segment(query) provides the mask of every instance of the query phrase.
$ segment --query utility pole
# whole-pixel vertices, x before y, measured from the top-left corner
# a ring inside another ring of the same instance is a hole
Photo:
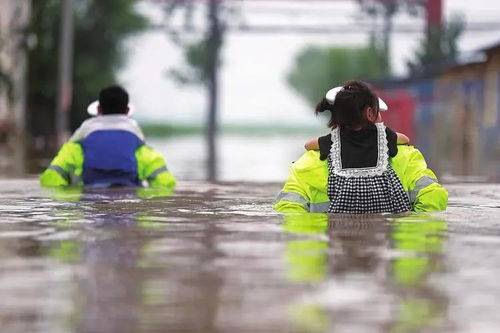
[[[206,133],[207,137],[208,152],[207,167],[208,172],[207,177],[209,181],[213,181],[217,180],[217,148],[216,143],[218,130],[217,125],[218,95],[218,68],[219,58],[222,36],[221,27],[219,17],[219,12],[220,0],[208,0],[208,12],[209,28],[207,42],[207,47],[208,55],[207,59],[208,79],[207,89],[208,101],[208,112]]]
[[[430,55],[433,57],[435,62],[442,62],[445,56],[442,44],[443,40],[442,27],[442,0],[426,0],[426,19],[427,23],[426,32],[426,37],[428,42]]]
[[[391,36],[393,29],[393,16],[395,15],[397,6],[394,2],[390,1],[389,2],[385,1],[383,5],[384,5],[383,21],[382,40],[382,63],[384,67],[384,75],[389,76],[391,75],[391,67],[390,63],[391,53]]]
[[[61,0],[61,13],[60,24],[59,47],[58,82],[58,93],[56,107],[56,128],[57,144],[60,145],[66,140],[69,135],[69,115],[72,99],[73,48],[74,38],[74,27],[73,0]]]
[[[440,28],[442,24],[442,13],[443,11],[442,0],[427,0],[426,7],[427,28],[428,32],[433,29]]]

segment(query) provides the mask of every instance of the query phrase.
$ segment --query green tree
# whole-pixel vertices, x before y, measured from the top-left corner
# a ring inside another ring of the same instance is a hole
[[[303,97],[312,105],[316,104],[330,88],[340,85],[347,80],[352,79],[376,79],[384,76],[384,72],[383,67],[380,61],[380,55],[375,47],[370,46],[364,48],[308,47],[301,52],[296,58],[294,67],[288,75],[288,83]]]
[[[221,61],[220,53],[224,39],[225,21],[226,14],[231,14],[231,6],[227,6],[223,5],[223,1],[217,0],[207,0],[205,5],[206,17],[206,31],[202,38],[198,37],[194,42],[191,38],[186,43],[186,38],[181,38],[182,32],[192,29],[192,15],[194,8],[192,0],[175,0],[167,4],[165,10],[167,17],[167,29],[173,40],[184,47],[184,55],[186,66],[181,69],[171,69],[170,74],[179,84],[193,84],[203,86],[206,90],[208,103],[206,132],[207,140],[207,179],[212,180],[216,180],[217,176],[217,155],[216,138],[218,130],[217,122],[218,104],[218,71]],[[180,10],[185,10],[185,22],[184,26],[180,31],[176,29],[170,24],[169,19],[174,12]]]
[[[11,99],[13,98],[13,87],[12,80],[10,76],[4,66],[1,59],[0,60],[0,92],[4,91],[10,100]],[[0,54],[1,54],[9,37],[6,33],[0,30]]]
[[[387,77],[391,74],[390,55],[390,51],[391,47],[390,38],[393,28],[393,18],[399,11],[404,11],[412,15],[418,15],[421,10],[422,2],[413,0],[357,0],[362,12],[368,16],[369,20],[374,26],[372,34],[373,44],[379,51],[380,62],[383,67],[384,72]],[[381,17],[382,24],[378,26],[377,21]]]
[[[13,99],[12,92],[12,82],[11,78],[3,68],[0,62],[0,92],[5,91],[5,92],[9,99]]]
[[[464,29],[464,20],[460,15],[456,15],[446,24],[441,27],[433,28],[428,29],[427,33],[413,59],[407,61],[407,66],[411,74],[417,74],[436,66],[440,66],[444,63],[451,62],[455,60],[458,53],[457,46],[457,42],[461,35]],[[413,16],[421,16],[425,14],[427,2],[418,0],[357,0],[362,11],[375,23],[379,17],[382,19],[382,25],[378,29],[376,23],[373,34],[374,44],[380,51],[381,61],[384,67],[386,75],[390,75],[390,38],[393,28],[392,22],[395,15],[400,12],[405,12]]]
[[[235,11],[234,4],[218,2],[215,15],[218,22],[218,31],[215,37],[208,27],[213,25],[214,17],[207,15],[206,22],[207,31],[203,34],[194,37],[190,34],[185,33],[194,33],[193,17],[195,12],[203,8],[209,13],[210,8],[210,4],[199,6],[195,6],[193,0],[174,0],[163,5],[165,15],[166,29],[172,41],[183,50],[183,64],[175,68],[169,69],[168,76],[180,85],[209,87],[210,83],[210,74],[212,70],[211,66],[215,62],[217,71],[222,63],[220,52],[223,46],[225,37],[225,28],[226,22],[235,20]],[[177,11],[184,15],[183,25],[171,24],[170,19]],[[215,47],[217,55],[217,59],[211,59],[211,54]]]
[[[72,108],[70,117],[72,129],[76,128],[82,120],[87,117],[86,108],[89,102],[96,98],[99,91],[102,87],[116,82],[116,72],[123,66],[126,59],[126,54],[123,43],[126,38],[147,28],[149,23],[146,18],[137,12],[134,6],[136,0],[80,0],[75,2],[75,30],[73,92]],[[29,52],[28,89],[28,129],[34,137],[43,137],[46,142],[54,142],[54,123],[56,100],[60,4],[60,0],[37,0],[33,2],[32,17],[30,29],[31,33],[36,39],[37,43]]]
[[[210,64],[208,50],[208,38],[205,37],[197,41],[189,43],[183,46],[183,53],[185,65],[179,68],[172,68],[168,73],[173,80],[180,85],[201,86],[207,86],[209,83]],[[220,66],[221,60],[217,59],[218,66]],[[221,47],[222,45],[217,46]]]
[[[447,63],[454,62],[458,54],[458,40],[462,34],[465,26],[463,18],[457,15],[452,18],[449,23],[448,23],[442,27],[431,29],[423,40],[413,59],[407,61],[408,70],[413,75],[419,74],[432,69],[442,66]]]

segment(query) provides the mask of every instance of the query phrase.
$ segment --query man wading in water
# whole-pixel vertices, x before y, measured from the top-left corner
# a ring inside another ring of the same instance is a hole
[[[104,188],[120,186],[126,186],[139,187],[145,185],[173,190],[176,183],[174,176],[168,170],[162,154],[145,144],[143,133],[136,121],[129,117],[130,110],[128,93],[122,88],[118,86],[111,86],[101,90],[98,100],[89,106],[89,113],[96,116],[83,122],[68,142],[63,145],[57,155],[40,177],[40,184],[46,187],[76,185],[88,188]]]
[[[409,145],[397,145],[398,134],[383,125],[379,110],[382,103],[366,83],[358,81],[349,81],[340,89],[335,88],[329,91],[324,99],[317,106],[316,113],[330,111],[331,117],[328,125],[332,131],[329,135],[317,139],[319,151],[311,149],[290,167],[290,175],[277,199],[274,208],[280,212],[320,212],[365,214],[370,213],[400,213],[412,210],[419,212],[445,210],[447,205],[448,193],[437,181],[437,177],[427,166],[424,158],[418,150]]]

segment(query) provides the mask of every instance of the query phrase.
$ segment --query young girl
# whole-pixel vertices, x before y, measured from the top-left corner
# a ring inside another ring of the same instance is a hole
[[[359,81],[348,81],[333,97],[328,95],[316,106],[316,113],[328,111],[332,114],[328,126],[332,130],[331,134],[312,140],[305,145],[307,149],[319,149],[321,160],[328,158],[329,175],[327,192],[331,202],[328,212],[337,213],[399,213],[411,210],[409,199],[403,188],[399,179],[389,164],[389,158],[396,156],[398,135],[382,123],[379,108],[379,99],[366,83]],[[407,137],[401,135],[400,140],[403,144],[408,142]]]
[[[337,87],[328,91],[327,96],[317,105],[316,109],[316,113],[322,112],[330,109],[334,103],[337,93],[342,90],[343,87]],[[319,141],[317,137],[308,141],[304,146],[306,150],[319,150]],[[402,133],[396,132],[397,138],[397,144],[408,144],[410,140],[406,135]],[[379,111],[387,111],[387,105],[378,97]],[[377,123],[382,123],[382,118],[380,112],[376,122]],[[322,160],[326,159],[326,156],[321,158]]]

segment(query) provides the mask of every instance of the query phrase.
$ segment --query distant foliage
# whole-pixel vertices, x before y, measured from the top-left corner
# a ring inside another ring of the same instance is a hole
[[[401,12],[405,12],[411,15],[416,16],[423,12],[422,7],[424,3],[420,1],[410,0],[357,0],[361,10],[366,16],[362,18],[364,24],[370,23],[376,27],[376,28],[371,35],[373,45],[379,50],[380,58],[380,62],[383,67],[385,76],[389,76],[392,74],[391,65],[391,37],[393,29],[393,17]]]
[[[206,32],[201,36],[194,37],[188,33],[194,31],[194,26],[193,17],[196,12],[208,11],[208,0],[206,3],[196,4],[191,0],[176,0],[171,2],[161,3],[165,14],[166,31],[173,42],[182,49],[183,55],[183,64],[170,69],[167,74],[175,82],[180,85],[207,87],[209,80],[212,61],[211,56],[213,48],[220,50],[223,46],[225,38],[225,28],[226,22],[235,20],[235,5],[228,2],[219,2],[217,10],[217,14],[220,32],[218,36],[210,36],[209,27],[211,23],[208,17],[205,18]],[[175,14],[180,14],[184,17],[182,25],[172,24],[171,19]],[[216,60],[216,66],[219,67],[222,65],[220,54]]]
[[[404,11],[413,16],[419,15],[422,10],[422,6],[426,3],[424,1],[406,0],[399,0],[395,1],[391,0],[356,0],[360,6],[362,10],[370,16],[376,17],[378,16],[383,17],[388,15],[392,17],[395,14],[400,11]]]
[[[296,57],[295,64],[288,76],[288,82],[292,88],[304,98],[312,105],[315,105],[325,94],[330,88],[340,85],[347,80],[352,79],[376,79],[384,76],[384,72],[383,67],[380,62],[380,57],[378,51],[373,47],[358,48],[316,47],[309,47],[305,49]]]
[[[175,82],[182,85],[205,86],[209,79],[209,43],[207,38],[201,38],[203,39],[190,43],[186,43],[183,45],[184,65],[178,68],[172,68],[168,73]],[[222,63],[220,58],[217,61],[218,67]]]
[[[458,55],[458,40],[462,34],[465,26],[464,19],[460,16],[456,16],[451,19],[449,23],[442,27],[431,31],[422,41],[413,58],[407,62],[408,70],[413,75],[423,74],[426,71],[435,69],[454,62]]]
[[[11,101],[13,98],[13,92],[12,94],[13,88],[12,80],[11,78],[3,68],[0,62],[0,93],[6,92],[5,93]]]
[[[13,84],[12,79],[4,65],[0,56],[0,93],[4,93],[11,101],[13,98]],[[0,54],[1,54],[9,37],[6,32],[0,30]]]
[[[429,32],[422,41],[413,58],[407,62],[407,67],[411,75],[420,74],[454,61],[458,54],[457,43],[464,30],[465,24],[462,16],[456,15],[446,24]],[[373,36],[375,44],[382,51],[382,60],[386,70],[386,75],[391,75],[390,64],[390,36],[393,30],[392,21],[394,16],[400,12],[404,12],[412,16],[424,16],[426,12],[426,1],[412,0],[356,0],[361,8],[362,12],[366,13],[372,20],[382,19],[383,23],[380,30],[375,32]]]
[[[80,0],[75,2],[75,31],[73,97],[71,113],[71,125],[73,129],[78,126],[81,121],[87,117],[86,108],[89,102],[96,98],[100,89],[104,86],[115,83],[117,71],[123,66],[127,55],[123,47],[123,43],[126,38],[147,28],[148,20],[137,12],[134,6],[136,0]],[[28,97],[28,108],[30,132],[35,136],[49,137],[54,131],[54,112],[56,104],[57,85],[58,48],[60,13],[60,0],[38,0],[33,2],[32,17],[30,31],[31,36],[36,40],[35,46],[29,50]]]

